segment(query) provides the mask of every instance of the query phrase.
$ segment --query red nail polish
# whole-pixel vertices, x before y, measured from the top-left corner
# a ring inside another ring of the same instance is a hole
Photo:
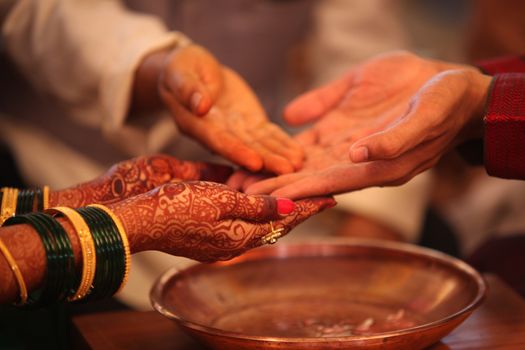
[[[282,198],[278,198],[277,201],[277,205],[278,213],[281,215],[285,215],[289,214],[293,212],[295,208],[295,203],[292,201],[288,199]]]
[[[325,209],[329,209],[336,206],[337,202],[336,203],[335,199],[331,198],[331,200],[327,201],[327,203],[325,207]]]

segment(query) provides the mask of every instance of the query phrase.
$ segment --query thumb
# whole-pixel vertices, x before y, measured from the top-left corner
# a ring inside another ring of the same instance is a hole
[[[168,58],[168,65],[161,80],[164,85],[170,92],[174,94],[177,100],[194,114],[200,116],[207,114],[215,102],[219,94],[222,87],[222,70],[221,66],[209,52],[198,46],[191,46],[177,51]]]
[[[334,107],[344,97],[351,85],[352,74],[347,74],[347,75],[324,86],[306,93],[296,98],[286,106],[284,113],[284,119],[291,125],[301,125],[315,120],[321,117]]]
[[[386,129],[363,138],[355,142],[350,149],[350,158],[352,162],[357,163],[378,160],[384,160],[396,158],[413,148],[422,143],[428,138],[432,138],[432,129],[433,123],[428,121],[433,118],[435,114],[439,114],[438,107],[434,108],[434,110],[418,105],[404,117]]]

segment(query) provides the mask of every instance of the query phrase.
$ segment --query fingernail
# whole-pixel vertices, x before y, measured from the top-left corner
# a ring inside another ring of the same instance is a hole
[[[357,148],[352,150],[350,156],[351,160],[355,163],[364,162],[368,160],[368,156],[369,156],[368,152],[368,148],[364,146],[361,146]]]
[[[202,95],[200,92],[196,92],[194,93],[193,93],[190,99],[190,101],[191,107],[194,112],[197,112],[201,101],[202,99]]]
[[[335,206],[336,206],[337,203],[335,199],[332,198],[330,201],[328,201],[325,207],[325,209],[329,209]]]
[[[277,205],[278,213],[281,215],[287,215],[293,212],[295,208],[295,203],[292,201],[288,199],[282,198],[278,198],[277,201]]]

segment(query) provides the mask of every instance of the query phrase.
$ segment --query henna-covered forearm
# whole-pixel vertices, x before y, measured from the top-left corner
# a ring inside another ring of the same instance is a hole
[[[93,180],[68,189],[50,192],[49,206],[66,206],[75,208],[95,203],[106,204],[114,203],[122,200],[148,191],[156,187],[170,182],[179,181],[202,180],[207,181],[224,182],[232,172],[231,168],[227,166],[197,162],[184,161],[165,155],[156,155],[135,158],[114,165],[108,172]]]

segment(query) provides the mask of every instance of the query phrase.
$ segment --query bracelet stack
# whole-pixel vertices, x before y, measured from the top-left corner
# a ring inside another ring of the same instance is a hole
[[[36,211],[42,211],[48,208],[49,198],[49,186],[44,186],[43,188],[20,190],[13,188],[5,187],[0,190],[0,225],[9,218],[18,215],[29,213]]]
[[[46,280],[40,289],[28,295],[26,285],[15,260],[0,239],[0,251],[6,258],[15,276],[20,292],[20,299],[17,305],[38,306],[65,301],[91,300],[108,297],[119,291],[126,283],[130,266],[130,251],[127,236],[119,219],[112,213],[110,209],[102,205],[93,205],[84,208],[74,209],[63,207],[50,208],[43,213],[38,212],[10,217],[4,222],[5,226],[17,224],[28,224],[32,226],[42,241],[46,253],[47,267]],[[79,240],[82,257],[81,269],[76,270],[73,251],[69,237],[64,229],[56,219],[62,216],[71,223]]]

